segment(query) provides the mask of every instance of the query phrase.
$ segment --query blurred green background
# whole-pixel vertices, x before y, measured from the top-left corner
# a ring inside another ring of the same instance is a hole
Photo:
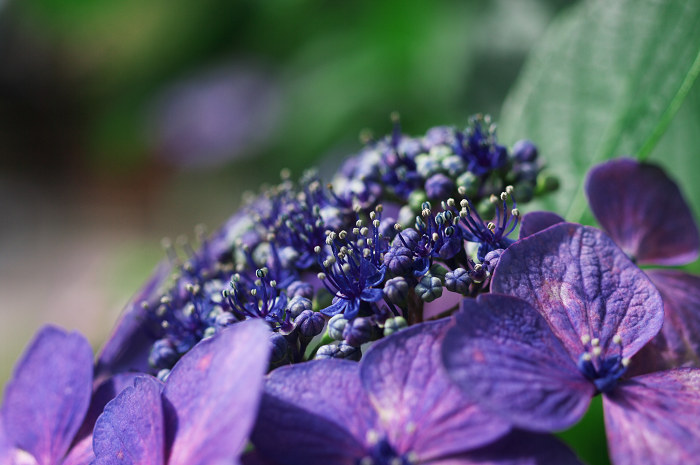
[[[531,138],[562,183],[561,192],[540,204],[576,221],[591,222],[580,185],[588,168],[599,161],[625,154],[662,163],[679,181],[697,215],[700,211],[700,91],[693,85],[700,72],[700,5],[697,1],[607,0],[509,0],[477,1],[359,0],[351,2],[299,0],[249,1],[201,0],[0,0],[0,386],[4,385],[21,350],[40,326],[48,321],[82,331],[97,348],[107,336],[125,302],[161,258],[160,238],[189,234],[199,222],[214,228],[238,208],[242,192],[277,179],[280,168],[289,167],[295,175],[316,163],[328,174],[359,147],[358,134],[365,128],[379,135],[391,130],[388,114],[399,110],[405,132],[419,134],[437,124],[464,126],[470,113],[490,113],[499,121],[503,143],[509,145],[519,138]],[[600,398],[595,400],[584,421],[562,436],[591,464],[607,464]]]

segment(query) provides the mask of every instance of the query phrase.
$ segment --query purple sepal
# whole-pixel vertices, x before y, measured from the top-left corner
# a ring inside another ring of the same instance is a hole
[[[554,225],[566,221],[561,217],[554,213],[546,211],[536,211],[525,214],[521,219],[519,237],[521,239],[532,235]]]
[[[398,453],[415,452],[423,460],[449,456],[485,445],[507,433],[511,426],[490,412],[484,411],[461,393],[458,387],[451,382],[441,363],[440,344],[451,319],[443,319],[437,321],[415,325],[377,343],[365,354],[360,365],[360,377],[371,402],[379,415],[379,424]]]
[[[68,454],[61,463],[61,465],[91,465],[95,458],[93,450],[92,434],[73,444]]]
[[[154,334],[147,316],[148,310],[142,307],[142,303],[158,297],[157,292],[172,273],[172,265],[169,260],[163,260],[155,269],[150,278],[144,286],[131,300],[124,310],[112,333],[99,353],[95,370],[97,376],[101,377],[124,371],[151,372],[148,360],[151,347],[158,336]]]
[[[4,426],[0,420],[0,463],[12,465],[15,465],[15,460],[16,452],[12,446],[4,430]]]
[[[275,463],[267,460],[262,457],[255,451],[252,451],[245,454],[241,457],[240,462],[243,465],[275,465]]]
[[[93,446],[96,457],[94,465],[161,465],[165,463],[165,456],[163,414],[161,398],[162,383],[150,376],[145,376],[135,379],[133,387],[126,388],[113,400],[106,405],[104,412],[96,422],[93,438]]]
[[[1,413],[9,443],[33,455],[39,464],[57,464],[66,455],[87,411],[92,390],[93,360],[92,350],[87,340],[76,332],[68,333],[56,327],[46,326],[38,333],[17,364],[11,380],[7,385]]]
[[[296,465],[302,463],[308,465],[346,464],[353,465],[366,454],[365,435],[376,424],[376,415],[359,381],[359,364],[345,360],[327,359],[279,368],[268,375],[258,417],[251,439],[261,457],[274,463],[284,465]]]
[[[251,319],[228,327],[210,338],[200,342],[176,364],[169,376],[163,393],[166,430],[166,444],[171,450],[168,464],[173,465],[188,465],[216,463],[237,458],[242,451],[255,418],[262,388],[263,376],[267,368],[270,348],[268,327],[261,319]]]
[[[679,265],[688,263],[697,258],[700,247],[700,236],[691,212],[676,184],[657,166],[638,162],[630,158],[621,158],[598,165],[589,172],[585,187],[591,209],[600,224],[623,250],[643,264]]]
[[[616,465],[678,465],[696,463],[700,454],[700,421],[700,369],[677,369],[633,378],[619,385],[614,392],[604,396],[605,421],[611,458]]]
[[[492,278],[491,292],[517,296],[529,302],[538,310],[575,360],[586,350],[581,338],[598,339],[603,358],[618,356],[629,358],[659,332],[663,322],[663,305],[660,295],[648,278],[604,233],[595,228],[568,223],[561,223],[515,243],[503,253]],[[620,336],[622,349],[612,341],[616,334]]]
[[[109,378],[99,383],[94,389],[88,410],[81,426],[75,438],[75,444],[91,436],[97,419],[102,413],[107,403],[113,399],[127,387],[133,386],[134,380],[141,374],[133,373],[122,373]]]
[[[368,302],[377,302],[383,298],[383,294],[382,289],[374,288],[364,288],[361,293],[361,299]]]
[[[463,299],[462,309],[456,316],[456,325],[447,332],[442,349],[443,360],[450,376],[467,396],[517,426],[534,431],[551,431],[564,429],[572,425],[583,416],[595,391],[595,386],[581,375],[575,363],[540,315],[526,301],[510,296],[487,294],[475,299]]]
[[[647,370],[638,372],[648,372],[681,367],[700,367],[700,277],[675,270],[665,269],[646,270],[647,274],[660,292],[664,303],[664,324],[660,332],[633,360],[633,364],[646,365]]]
[[[432,461],[429,465],[583,465],[572,450],[552,435],[528,432],[519,430],[515,430],[501,439],[489,445],[463,455],[443,460]]]

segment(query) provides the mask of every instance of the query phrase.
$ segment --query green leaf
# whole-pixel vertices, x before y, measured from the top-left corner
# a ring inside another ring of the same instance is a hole
[[[571,220],[580,220],[587,208],[582,189],[585,173],[594,164],[620,155],[631,155],[643,159],[652,152],[683,102],[700,71],[700,2],[686,1],[625,0],[617,1],[598,0],[581,3],[561,14],[553,23],[526,63],[524,70],[502,109],[500,136],[503,141],[512,142],[519,138],[528,138],[536,143],[549,167],[562,181],[561,190],[549,198],[547,206]]]

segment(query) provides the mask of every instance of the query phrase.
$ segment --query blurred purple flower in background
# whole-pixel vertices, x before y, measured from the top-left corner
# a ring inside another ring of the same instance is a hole
[[[592,395],[603,394],[608,439],[612,457],[617,465],[645,463],[656,464],[684,463],[700,454],[698,416],[700,412],[700,371],[687,369],[675,370],[626,379],[624,375],[631,358],[660,330],[663,319],[663,305],[660,295],[648,279],[604,233],[589,227],[565,223],[548,228],[516,243],[503,254],[493,277],[492,294],[464,301],[456,325],[447,335],[443,348],[443,358],[450,375],[470,398],[523,428],[538,431],[561,430],[574,424],[584,415]]]
[[[187,167],[220,165],[232,159],[239,159],[250,155],[271,139],[270,134],[276,130],[282,106],[281,93],[271,76],[257,65],[236,62],[201,71],[166,88],[156,99],[153,108],[152,139],[158,156],[171,164]]]

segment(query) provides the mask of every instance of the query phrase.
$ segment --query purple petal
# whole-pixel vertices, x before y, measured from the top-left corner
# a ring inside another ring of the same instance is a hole
[[[375,302],[380,300],[383,298],[383,294],[382,289],[372,288],[367,288],[362,290],[361,295],[361,299],[367,302]]]
[[[169,260],[164,260],[157,266],[148,282],[144,286],[132,299],[125,309],[110,337],[99,353],[95,372],[99,376],[107,376],[111,374],[126,371],[147,372],[151,371],[148,361],[151,346],[157,337],[154,333],[147,315],[148,310],[142,307],[142,302],[147,302],[159,297],[159,290],[171,274],[172,266]]]
[[[447,456],[482,446],[505,434],[510,428],[508,424],[491,413],[485,412],[472,401],[464,397],[457,386],[452,383],[442,365],[440,344],[451,319],[444,319],[410,327],[378,342],[365,354],[360,365],[360,377],[371,402],[379,414],[380,423],[389,440],[399,453],[416,452],[422,461]]]
[[[265,460],[284,465],[296,465],[301,463],[309,465],[353,465],[366,454],[365,439],[368,431],[375,427],[376,415],[361,385],[357,363],[344,360],[328,359],[275,369],[268,377],[258,419],[251,438],[256,450]]]
[[[79,431],[76,435],[75,443],[88,437],[92,434],[96,420],[102,413],[106,404],[117,396],[125,388],[133,386],[134,380],[140,375],[135,373],[124,373],[112,377],[100,383],[94,390],[89,407],[83,422]]]
[[[13,449],[14,449],[7,436],[5,432],[3,423],[0,420],[0,463],[12,463],[14,453]]]
[[[350,305],[350,301],[346,299],[337,296],[333,298],[333,302],[330,306],[326,308],[321,310],[321,314],[322,313],[328,316],[333,316],[337,314],[345,312]]]
[[[144,376],[136,379],[133,387],[126,388],[113,400],[106,405],[104,412],[97,420],[93,437],[93,445],[96,458],[95,465],[155,465],[164,464],[164,437],[163,412],[161,395],[162,383],[152,377]]]
[[[491,292],[517,296],[531,303],[544,317],[575,360],[586,350],[581,338],[598,339],[603,357],[614,356],[631,357],[659,331],[663,322],[663,305],[659,293],[643,272],[632,263],[610,238],[595,228],[567,223],[563,223],[517,242],[508,248],[501,257],[492,279]],[[616,335],[620,336],[622,349],[612,341]]]
[[[697,258],[700,245],[700,236],[691,212],[676,184],[657,166],[638,162],[628,158],[622,158],[598,165],[591,170],[586,181],[586,191],[592,211],[603,228],[626,253],[636,258],[639,263],[670,265],[686,264]]]
[[[582,465],[582,463],[566,445],[551,435],[534,433],[516,430],[500,440],[482,448],[462,455],[445,460],[431,461],[428,465]]]
[[[89,408],[79,432],[78,432],[68,455],[63,461],[61,465],[87,465],[91,463],[94,458],[93,447],[93,439],[92,435],[97,419],[102,413],[107,403],[113,399],[126,388],[133,386],[135,379],[141,375],[134,373],[126,373],[116,375],[98,384],[93,393]]]
[[[689,363],[696,367],[700,362],[700,277],[674,270],[647,270],[647,274],[660,292],[664,303],[664,323],[662,330],[657,339],[663,338],[666,350],[663,355],[670,364],[676,367]]]
[[[4,431],[4,427],[0,421],[0,463],[4,465],[36,465],[37,463],[35,459],[31,455],[24,451],[22,451],[13,447]]]
[[[604,397],[605,421],[611,457],[616,465],[635,465],[639,464],[660,465],[668,465],[696,463],[700,454],[700,394],[700,369],[678,369],[633,378],[619,385],[617,389]]]
[[[462,311],[456,315],[456,325],[447,332],[442,350],[443,360],[449,374],[466,395],[515,424],[529,430],[538,431],[560,430],[572,425],[584,414],[595,391],[595,386],[581,375],[576,365],[544,320],[527,302],[510,296],[489,294],[480,296],[477,300],[465,299],[462,305]]]
[[[554,213],[546,211],[536,211],[525,214],[521,219],[519,237],[521,239],[541,231],[551,226],[566,221],[561,217]]]
[[[168,445],[172,444],[169,465],[190,465],[214,463],[237,459],[242,450],[255,418],[262,390],[263,376],[267,368],[270,348],[268,328],[262,320],[254,319],[232,325],[211,338],[200,342],[175,365],[168,379],[165,389]]]
[[[11,444],[32,454],[40,464],[53,464],[63,458],[82,422],[89,405],[92,388],[93,360],[92,350],[86,339],[76,332],[68,333],[59,328],[48,326],[41,330],[27,349],[16,366],[12,379],[6,389],[2,412],[6,433]]]
[[[93,450],[93,441],[92,434],[73,444],[68,454],[61,463],[61,465],[90,465],[96,459]]]

